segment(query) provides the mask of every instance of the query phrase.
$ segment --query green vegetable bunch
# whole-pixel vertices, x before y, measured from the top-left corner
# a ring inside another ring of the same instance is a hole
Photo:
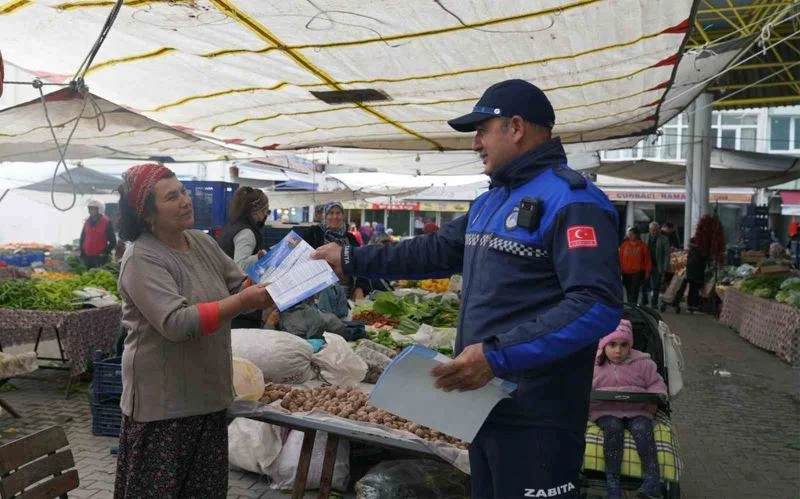
[[[74,310],[73,299],[74,301],[73,289],[66,280],[30,280],[16,279],[0,282],[0,308],[59,311]]]
[[[36,279],[32,280],[22,279],[7,280],[0,283],[0,308],[35,310],[64,311],[72,310],[76,308],[74,291],[89,287],[104,289],[118,297],[117,282],[113,274],[106,270],[94,269],[72,278],[55,280],[43,279]]]

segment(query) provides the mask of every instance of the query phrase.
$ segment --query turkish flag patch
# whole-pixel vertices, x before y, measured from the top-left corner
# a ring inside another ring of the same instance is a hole
[[[598,245],[595,229],[591,226],[573,226],[568,228],[567,235],[568,249],[572,249],[584,247],[597,247]]]

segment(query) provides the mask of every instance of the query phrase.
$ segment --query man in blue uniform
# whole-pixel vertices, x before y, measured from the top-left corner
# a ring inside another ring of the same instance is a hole
[[[502,401],[495,407],[469,448],[473,498],[577,497],[597,340],[615,329],[621,317],[621,286],[617,252],[617,213],[607,197],[582,175],[569,168],[560,139],[550,137],[555,118],[551,104],[541,90],[524,80],[508,80],[489,87],[471,113],[448,122],[456,131],[474,132],[473,149],[479,153],[491,182],[490,190],[476,199],[467,216],[443,226],[436,234],[422,236],[396,244],[357,248],[324,246],[315,253],[344,275],[384,278],[429,278],[463,272],[463,296],[456,345],[457,358],[431,372],[443,390],[476,390],[496,376],[518,384],[512,398]]]

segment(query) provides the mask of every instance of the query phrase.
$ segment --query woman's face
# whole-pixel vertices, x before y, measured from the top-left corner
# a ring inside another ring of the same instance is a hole
[[[260,211],[252,215],[253,221],[257,223],[260,223],[265,221],[269,214],[270,212],[269,205],[267,202],[267,205]]]
[[[340,208],[336,207],[332,207],[326,215],[326,223],[329,228],[336,230],[342,228],[344,216],[343,212]]]
[[[155,185],[153,190],[156,212],[151,222],[154,230],[163,233],[177,232],[192,228],[194,224],[194,218],[191,198],[182,184],[176,177],[160,179]]]

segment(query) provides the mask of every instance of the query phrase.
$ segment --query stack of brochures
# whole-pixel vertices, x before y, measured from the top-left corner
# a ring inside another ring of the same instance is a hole
[[[311,260],[311,254],[314,249],[296,233],[292,231],[277,244],[271,248],[264,256],[247,269],[247,273],[256,284],[269,283],[266,289],[281,312],[338,282],[338,278],[328,263],[324,260]]]

